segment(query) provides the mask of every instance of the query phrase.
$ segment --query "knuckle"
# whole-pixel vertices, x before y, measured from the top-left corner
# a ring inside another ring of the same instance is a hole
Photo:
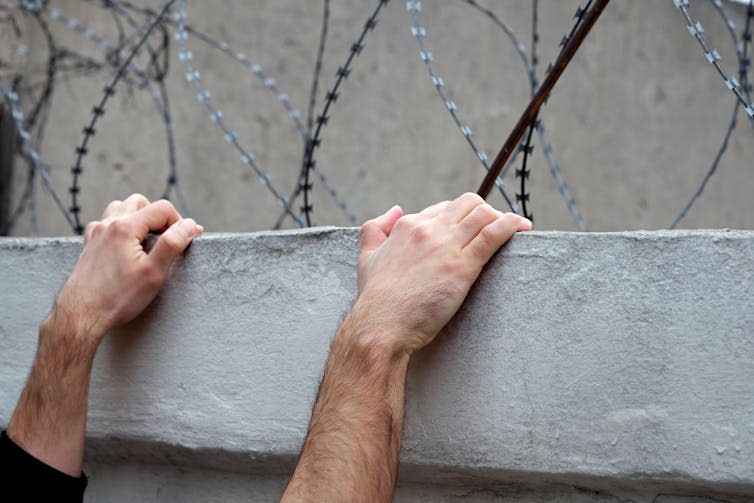
[[[112,200],[107,206],[105,210],[106,215],[111,213],[115,211],[122,203],[122,201],[118,200]]]
[[[360,234],[362,238],[373,229],[376,224],[374,220],[371,220],[364,222],[361,226],[360,230]]]
[[[132,193],[127,199],[127,200],[135,202],[140,202],[144,203],[149,204],[149,200],[143,195],[139,193]]]
[[[460,198],[465,202],[474,203],[478,205],[485,204],[485,200],[477,194],[472,192],[465,192]]]
[[[183,248],[183,240],[178,236],[177,232],[166,232],[160,238],[163,242],[163,246],[167,249],[174,254],[180,253]]]
[[[122,236],[126,235],[130,233],[131,227],[130,223],[126,220],[121,218],[111,218],[106,224],[107,232],[115,236]]]
[[[492,246],[496,240],[497,236],[495,232],[491,226],[485,226],[481,231],[479,235],[480,241],[484,248],[488,249]]]
[[[160,199],[154,203],[158,208],[160,211],[165,212],[172,212],[176,211],[176,210],[174,206],[171,202],[166,199]]]
[[[430,238],[431,234],[431,230],[427,224],[418,224],[412,227],[411,238],[413,242],[422,242],[426,241]]]
[[[87,224],[85,228],[84,237],[85,242],[86,242],[92,238],[95,234],[96,229],[98,229],[98,225],[101,223],[97,221],[92,221]]]
[[[162,269],[157,266],[157,265],[150,261],[145,263],[143,267],[141,276],[147,287],[154,289],[160,287],[164,281],[165,274]]]
[[[398,219],[393,228],[400,232],[404,232],[409,231],[416,225],[416,220],[414,215],[405,215]]]

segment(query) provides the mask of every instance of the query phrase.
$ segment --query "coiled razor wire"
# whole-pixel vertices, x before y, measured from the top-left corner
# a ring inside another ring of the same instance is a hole
[[[49,178],[49,173],[45,166],[41,163],[40,156],[33,144],[31,134],[24,122],[24,114],[19,105],[19,98],[17,93],[13,89],[9,89],[2,86],[2,92],[11,108],[11,115],[14,121],[19,137],[22,139],[23,145],[33,167],[34,173],[39,175],[44,185],[63,215],[72,227],[75,226],[75,220],[72,214],[66,208],[61,197],[54,188]]]
[[[188,34],[185,27],[187,0],[179,0],[179,9],[175,16],[178,26],[178,30],[175,37],[179,45],[178,60],[185,64],[186,70],[185,77],[187,82],[195,88],[197,101],[205,107],[211,120],[222,131],[225,141],[230,144],[238,151],[241,161],[250,168],[256,175],[260,184],[266,188],[273,196],[277,202],[291,217],[299,228],[303,226],[303,221],[291,210],[288,199],[281,195],[279,191],[273,186],[270,175],[263,172],[258,166],[254,154],[242,146],[238,140],[238,134],[227,127],[225,123],[222,111],[215,106],[212,100],[210,92],[202,86],[200,73],[193,65],[193,55],[187,44]]]
[[[167,72],[167,26],[179,27],[176,34],[183,46],[179,52],[191,68],[190,52],[186,47],[186,33],[231,57],[260,79],[281,104],[292,119],[304,143],[304,152],[299,179],[290,197],[286,199],[269,183],[269,176],[251,166],[262,184],[267,186],[284,209],[275,227],[286,217],[291,217],[297,226],[303,225],[302,218],[290,210],[296,198],[303,192],[304,204],[301,215],[311,224],[310,171],[317,175],[322,186],[352,224],[356,220],[316,165],[314,155],[322,140],[323,128],[329,118],[328,113],[351,69],[352,63],[364,47],[364,38],[376,25],[377,16],[387,0],[380,0],[350,50],[345,64],[339,68],[334,86],[325,94],[323,111],[315,120],[313,115],[323,59],[330,14],[330,0],[323,0],[323,20],[310,91],[308,112],[305,120],[272,78],[227,44],[195,29],[185,23],[185,0],[180,0],[184,17],[172,19],[168,14],[176,0],[164,1],[160,11],[135,5],[126,0],[107,0],[100,6],[112,12],[121,35],[118,43],[110,42],[74,18],[65,17],[42,0],[23,0],[12,5],[0,5],[0,24],[8,23],[19,41],[21,30],[15,19],[15,13],[28,13],[41,29],[48,49],[44,81],[40,85],[21,82],[19,76],[8,78],[1,73],[14,67],[0,58],[0,84],[20,138],[20,154],[29,165],[23,196],[3,228],[7,231],[26,206],[30,210],[33,230],[37,228],[34,177],[38,175],[43,184],[76,232],[81,232],[78,180],[82,172],[81,163],[98,119],[104,114],[106,103],[121,80],[149,93],[165,127],[170,168],[164,193],[167,198],[174,189],[180,206],[187,213],[188,205],[177,178],[176,146],[165,79]],[[65,71],[93,72],[115,67],[115,75],[92,113],[92,117],[77,148],[71,188],[72,206],[66,211],[50,182],[47,168],[40,160],[39,151],[53,95],[57,73]],[[722,0],[710,0],[725,23],[735,47],[738,60],[738,77],[731,76],[724,70],[719,53],[707,43],[701,23],[690,16],[688,0],[672,0],[683,15],[688,31],[701,46],[708,61],[714,67],[736,99],[735,108],[717,155],[697,189],[670,226],[675,227],[699,197],[727,149],[741,107],[754,119],[748,72],[751,63],[748,54],[754,14],[753,0],[748,3],[745,26],[739,41],[734,23],[725,10]],[[586,227],[562,177],[551,146],[546,140],[544,124],[539,119],[521,142],[508,164],[512,165],[518,154],[523,153],[522,167],[516,171],[521,180],[521,191],[517,196],[526,215],[528,198],[524,185],[529,175],[527,160],[533,149],[532,141],[533,131],[537,130],[550,171],[580,230]],[[460,120],[455,102],[450,100],[443,83],[432,67],[432,54],[425,48],[426,30],[419,22],[420,1],[408,1],[407,7],[412,16],[412,34],[419,44],[420,55],[446,108],[482,164],[486,165],[485,152],[474,145],[470,127]],[[462,0],[489,17],[510,39],[526,69],[532,91],[537,89],[538,0],[532,0],[531,60],[511,29],[491,11],[474,0]],[[105,53],[105,61],[99,61],[59,46],[42,16],[47,16],[98,44]],[[253,156],[241,147],[234,133],[224,125],[222,112],[214,106],[198,78],[198,71],[192,70],[186,76],[196,76],[197,96],[205,96],[210,119],[214,120],[231,146],[239,151],[242,161]],[[19,104],[17,86],[42,89],[30,103],[28,115],[24,115]],[[149,66],[140,69],[133,61],[144,47],[150,56]],[[148,40],[155,30],[163,34],[163,45],[155,50]],[[29,47],[19,42],[16,54],[26,57]],[[125,35],[120,20],[124,20],[134,30]],[[143,24],[132,17],[129,10],[147,18]],[[505,169],[495,184],[501,188]],[[578,8],[577,25],[585,9]],[[36,139],[32,137],[32,129],[36,130]],[[508,201],[513,210],[516,203]]]
[[[715,68],[722,78],[726,86],[735,95],[749,117],[754,122],[754,105],[747,99],[744,87],[736,78],[728,75],[722,66],[721,62],[722,58],[717,50],[709,46],[703,35],[704,29],[700,22],[692,18],[688,11],[689,0],[673,0],[676,7],[682,12],[687,24],[687,28],[691,36],[695,38],[703,49],[707,61]]]
[[[748,71],[750,67],[750,61],[748,57],[748,47],[751,41],[754,15],[754,0],[750,0],[747,10],[745,25],[740,42],[735,31],[735,24],[726,13],[720,0],[713,0],[713,4],[723,19],[733,40],[733,44],[736,49],[739,65],[739,75],[740,83],[736,86],[745,97],[750,101],[751,86],[748,82]],[[668,228],[675,229],[704,191],[708,182],[715,173],[722,158],[728,147],[729,141],[737,125],[737,118],[742,104],[741,97],[738,91],[734,91],[737,97],[731,119],[728,126],[721,144],[710,166],[695,191],[682,208]],[[701,23],[693,28],[696,33],[701,32]],[[751,115],[747,109],[747,114]],[[718,60],[713,58],[714,62]]]
[[[433,84],[445,107],[467,142],[486,171],[489,171],[488,158],[487,154],[477,146],[472,138],[472,129],[459,118],[456,102],[448,96],[444,80],[435,72],[433,65],[433,54],[427,49],[426,42],[428,30],[421,24],[420,17],[422,2],[417,0],[409,0],[406,4],[406,8],[411,17],[411,34],[416,40],[419,47],[419,55],[427,69]],[[502,177],[498,176],[495,182],[496,187],[512,211],[518,213],[519,209],[516,203],[510,199],[505,191]]]
[[[342,82],[346,80],[351,71],[351,66],[356,57],[363,51],[365,38],[369,32],[373,31],[376,26],[379,13],[389,0],[378,0],[374,10],[365,23],[357,40],[350,48],[346,62],[338,68],[334,85],[326,94],[323,110],[316,118],[316,127],[313,134],[308,138],[302,170],[300,189],[303,193],[305,205],[301,208],[308,226],[312,225],[311,214],[313,210],[313,206],[310,200],[310,193],[312,186],[310,179],[310,173],[315,167],[316,162],[314,158],[315,150],[321,145],[323,128],[329,120],[329,111],[339,96],[339,90]]]
[[[124,78],[136,78],[138,88],[143,89],[148,93],[154,105],[162,120],[166,134],[168,154],[169,172],[166,184],[162,197],[169,200],[172,191],[175,191],[179,207],[185,216],[191,216],[191,210],[184,191],[178,181],[178,172],[174,131],[174,124],[172,120],[169,105],[169,98],[164,78],[157,79],[158,90],[154,89],[148,76],[148,72],[132,62],[127,67],[128,74]],[[88,40],[93,42],[107,54],[112,53],[118,62],[122,62],[126,57],[122,50],[112,50],[117,45],[99,34],[92,28],[83,24],[78,19],[62,14],[58,8],[42,10],[51,19],[80,34]],[[138,32],[140,28],[133,20],[127,18],[129,22]]]
[[[91,138],[96,132],[95,127],[98,121],[105,113],[105,107],[110,98],[115,94],[115,88],[124,75],[127,69],[141,48],[146,42],[152,32],[167,14],[177,0],[167,0],[158,15],[139,32],[141,38],[132,48],[130,53],[121,64],[115,76],[105,88],[102,98],[92,110],[92,116],[90,122],[83,130],[83,137],[81,143],[77,146],[75,163],[71,170],[73,177],[70,191],[72,204],[70,210],[73,215],[75,224],[75,232],[82,235],[84,230],[80,217],[80,207],[78,197],[80,191],[79,178],[83,171],[82,162],[84,157],[88,152],[88,145]]]

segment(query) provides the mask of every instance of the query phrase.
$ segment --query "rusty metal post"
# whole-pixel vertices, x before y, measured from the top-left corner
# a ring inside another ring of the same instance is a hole
[[[15,152],[15,127],[9,110],[0,105],[0,235],[7,235],[8,231],[7,224],[10,217],[12,193],[13,167]]]

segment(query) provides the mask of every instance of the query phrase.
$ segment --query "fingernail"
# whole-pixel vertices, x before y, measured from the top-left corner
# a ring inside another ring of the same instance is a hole
[[[199,234],[203,234],[205,230],[204,226],[200,225],[197,225],[197,229]]]
[[[195,221],[191,218],[187,218],[180,221],[178,229],[188,238],[193,238],[196,234],[197,229],[197,225]]]

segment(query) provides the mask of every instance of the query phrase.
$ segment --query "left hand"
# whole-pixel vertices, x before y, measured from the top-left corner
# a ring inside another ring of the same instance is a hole
[[[74,270],[59,293],[51,317],[64,316],[69,327],[73,328],[76,334],[97,342],[107,330],[131,320],[143,311],[154,298],[166,279],[172,262],[185,250],[193,238],[202,234],[204,229],[192,219],[183,219],[172,204],[165,199],[151,203],[143,195],[133,194],[124,201],[111,201],[100,220],[87,224],[84,238],[85,245]],[[150,232],[163,233],[148,254],[143,247],[143,241]]]

